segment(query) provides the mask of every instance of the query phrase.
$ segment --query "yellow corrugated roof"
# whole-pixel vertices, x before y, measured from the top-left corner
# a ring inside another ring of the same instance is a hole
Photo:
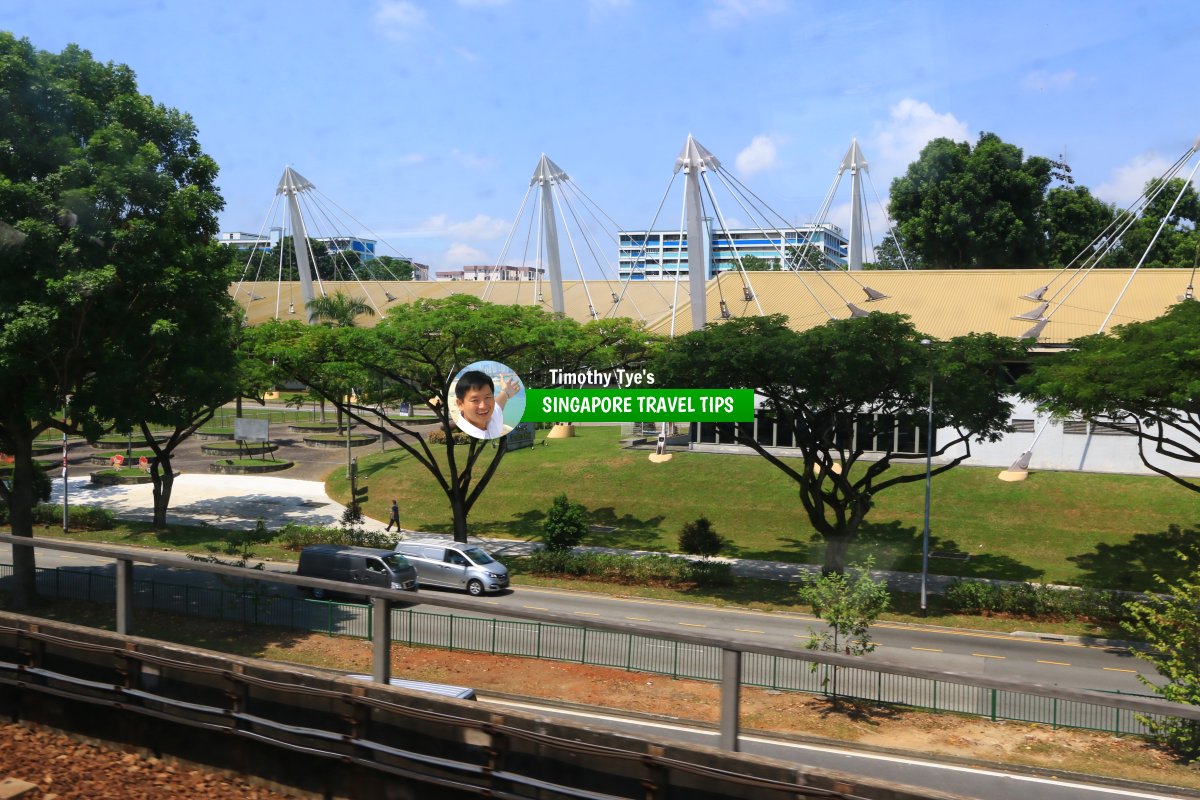
[[[1037,309],[1038,303],[1021,297],[1049,284],[1044,299],[1050,303],[1043,315],[1050,318],[1038,342],[1057,346],[1083,335],[1097,332],[1111,309],[1112,315],[1105,328],[1159,316],[1183,295],[1191,277],[1191,269],[1097,270],[1087,273],[1031,269],[1027,270],[942,270],[797,273],[765,272],[747,274],[754,300],[745,300],[741,275],[728,273],[707,283],[707,320],[720,321],[720,301],[724,298],[731,316],[783,313],[798,330],[850,315],[849,303],[867,311],[899,312],[909,315],[918,329],[937,338],[988,331],[1011,337],[1022,336],[1035,321],[1013,318]],[[625,316],[644,320],[655,333],[670,333],[676,286],[673,281],[639,281],[626,283],[599,281],[564,281],[565,314],[582,322],[590,318],[589,302],[600,317]],[[324,282],[324,290],[367,298],[383,312],[396,303],[466,293],[503,304],[538,304],[549,311],[552,293],[548,284],[520,281],[474,282]],[[289,303],[297,310],[293,318],[301,318],[302,306],[299,283],[256,282],[230,288],[254,325],[275,317],[290,319]],[[680,281],[674,332],[683,333],[692,327],[686,280]],[[864,286],[885,294],[885,298],[869,302]],[[368,316],[360,324],[375,324]]]

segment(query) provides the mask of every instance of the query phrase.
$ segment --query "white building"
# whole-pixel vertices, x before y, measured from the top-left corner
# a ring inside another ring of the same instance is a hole
[[[435,280],[440,282],[455,281],[531,281],[545,278],[545,269],[530,267],[521,267],[506,265],[469,265],[457,270],[443,270],[434,272]]]

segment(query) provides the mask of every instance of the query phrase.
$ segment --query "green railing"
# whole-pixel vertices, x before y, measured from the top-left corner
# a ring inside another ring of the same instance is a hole
[[[957,683],[894,674],[866,668],[834,668],[803,660],[802,650],[793,658],[746,653],[742,670],[743,686],[829,695],[835,687],[838,696],[934,711],[970,714],[996,721],[1007,720],[1118,733],[1146,734],[1148,730],[1140,715],[1125,709]],[[393,609],[393,640],[410,645],[573,662],[703,681],[720,681],[721,650],[657,637],[543,623],[400,609]],[[360,604],[307,599],[277,592],[256,581],[213,588],[149,580],[134,580],[134,606],[156,611],[364,638],[370,638],[372,607]],[[115,604],[115,578],[94,568],[38,568],[38,590],[45,595],[97,603]],[[0,565],[0,580],[13,574],[11,565]]]

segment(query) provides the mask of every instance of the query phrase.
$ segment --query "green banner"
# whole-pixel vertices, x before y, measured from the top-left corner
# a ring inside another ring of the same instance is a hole
[[[750,422],[754,416],[754,394],[752,389],[526,389],[527,403],[522,419],[531,422]]]

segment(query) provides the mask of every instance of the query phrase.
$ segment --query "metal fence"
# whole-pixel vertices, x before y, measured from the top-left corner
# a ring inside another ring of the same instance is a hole
[[[1125,709],[959,683],[900,675],[867,668],[836,668],[803,660],[802,651],[794,659],[747,652],[743,665],[741,685],[774,690],[814,693],[942,712],[954,712],[987,718],[1120,733],[1147,734],[1145,716]],[[459,615],[398,608],[392,610],[393,641],[420,646],[563,661],[714,682],[721,678],[721,649],[649,636],[546,623]],[[309,599],[281,594],[256,582],[212,588],[148,580],[134,580],[134,606],[164,612],[370,639],[372,612],[370,605]],[[38,589],[43,595],[114,605],[116,579],[92,568],[38,568]],[[12,566],[0,564],[0,579],[12,575]]]

